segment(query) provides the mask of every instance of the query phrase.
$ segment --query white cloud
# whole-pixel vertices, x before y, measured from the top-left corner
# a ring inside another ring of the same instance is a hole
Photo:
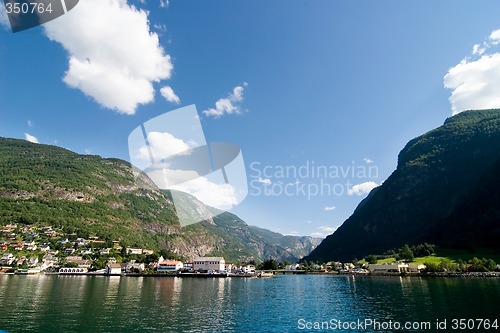
[[[495,30],[490,34],[489,39],[490,43],[486,42],[485,44],[487,45],[491,44],[493,45],[497,45],[500,41],[500,29],[496,30]]]
[[[86,0],[80,2],[73,10],[61,17],[44,25],[46,35],[52,40],[61,44],[69,52],[69,67],[63,79],[66,84],[81,91],[92,98],[104,107],[126,114],[134,114],[138,105],[150,103],[154,100],[154,92],[153,83],[170,78],[173,67],[170,57],[160,45],[158,35],[150,31],[147,12],[127,4],[127,0]]]
[[[476,44],[473,47],[473,51],[471,52],[475,55],[480,55],[484,54],[484,53],[486,50],[486,48],[481,46],[480,44]]]
[[[240,194],[236,188],[230,184],[214,182],[204,176],[200,176],[197,172],[193,170],[169,169],[167,164],[154,164],[155,169],[148,171],[148,177],[161,189],[173,189],[191,194],[201,201],[205,204],[223,210],[228,210],[241,201]]]
[[[368,158],[364,158],[364,162],[368,164],[372,164],[374,161]]]
[[[34,122],[30,120],[27,120],[28,127],[31,129],[34,125]]]
[[[500,104],[500,71],[500,52],[496,46],[500,43],[500,29],[492,32],[486,41],[481,45],[476,43],[473,47],[472,56],[462,59],[460,63],[450,69],[444,78],[444,86],[452,91],[449,99],[452,107],[452,114],[454,115],[466,110],[475,109],[500,108]]]
[[[336,209],[336,207],[334,206],[325,206],[324,209],[324,211],[332,211]]]
[[[337,230],[338,227],[321,226],[317,228],[320,230],[315,232],[310,233],[311,238],[312,237],[319,238],[324,238],[330,234]]]
[[[321,226],[321,227],[317,228],[324,232],[329,233],[333,233],[338,227]]]
[[[160,0],[160,7],[163,8],[167,8],[169,6],[170,2],[169,0]]]
[[[39,143],[39,142],[38,138],[27,133],[24,133],[25,137],[25,141],[26,140],[33,143]]]
[[[260,176],[257,180],[258,183],[261,183],[266,185],[270,185],[272,183],[270,179],[266,178],[261,178]]]
[[[312,224],[312,221],[310,220],[305,220],[307,221],[303,221],[308,224]]]
[[[294,230],[290,232],[286,234],[284,235],[286,236],[300,236],[300,233],[297,231]]]
[[[372,181],[368,181],[370,182],[366,182],[359,184],[355,185],[350,189],[348,190],[347,194],[351,196],[352,195],[363,195],[368,193],[373,189],[378,186],[378,184]]]
[[[210,108],[202,112],[207,116],[212,116],[218,118],[226,114],[241,114],[241,103],[244,98],[243,96],[245,87],[248,85],[245,81],[242,86],[236,86],[228,97],[220,99],[215,103],[215,108]]]
[[[231,184],[225,183],[220,184],[210,181],[205,177],[199,177],[188,181],[171,187],[171,188],[188,193],[194,196],[205,204],[219,209],[226,210],[230,209],[239,202],[237,190]]]
[[[92,154],[92,150],[87,148],[85,150],[84,148],[84,153],[88,155]]]
[[[163,32],[166,32],[167,30],[167,26],[164,24],[155,23],[153,26],[156,30]]]
[[[177,104],[181,103],[180,102],[180,98],[178,97],[170,86],[165,86],[160,89],[160,91],[161,95],[169,102]]]
[[[159,161],[171,156],[185,152],[195,147],[197,143],[193,142],[186,142],[181,139],[177,138],[171,134],[167,132],[149,132],[147,136],[149,144],[149,148],[146,146],[144,146],[139,149],[138,158],[147,161],[151,161],[150,151],[155,161]]]

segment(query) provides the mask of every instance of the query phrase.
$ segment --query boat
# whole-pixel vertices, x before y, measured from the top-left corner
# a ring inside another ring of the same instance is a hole
[[[41,272],[42,271],[38,268],[32,268],[28,269],[17,269],[14,273],[14,274],[23,275],[31,275],[40,274]]]
[[[257,277],[264,278],[270,277],[274,277],[274,274],[271,272],[264,272],[262,271],[258,273]]]

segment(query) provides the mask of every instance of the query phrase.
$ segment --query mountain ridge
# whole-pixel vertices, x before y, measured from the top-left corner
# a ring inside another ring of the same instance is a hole
[[[353,213],[333,234],[328,236],[306,259],[323,261],[359,259],[369,254],[376,254],[400,247],[406,243],[411,244],[429,242],[445,247],[474,249],[480,247],[499,247],[490,240],[499,236],[500,199],[493,188],[500,184],[498,173],[500,169],[500,153],[496,147],[500,142],[500,109],[466,111],[447,119],[443,125],[409,141],[398,155],[398,167],[381,186],[374,189],[358,206]],[[485,191],[486,185],[493,192],[488,195]],[[477,206],[471,206],[470,202],[475,202]],[[481,211],[473,207],[482,207]]]
[[[223,255],[229,260],[241,260],[247,258],[262,260],[272,257],[279,260],[298,260],[306,254],[300,244],[291,244],[287,250],[279,245],[271,243],[256,232],[237,216],[228,212],[224,212],[208,220],[182,228],[179,223],[174,205],[168,191],[160,191],[149,178],[143,176],[136,180],[133,175],[130,163],[116,158],[104,158],[94,155],[80,155],[64,148],[32,143],[17,139],[0,138],[0,224],[17,223],[39,225],[52,225],[69,233],[75,233],[85,238],[96,234],[109,245],[118,240],[122,246],[139,246],[156,250],[163,249],[187,259],[205,255]],[[213,210],[185,193],[186,200],[202,209]]]

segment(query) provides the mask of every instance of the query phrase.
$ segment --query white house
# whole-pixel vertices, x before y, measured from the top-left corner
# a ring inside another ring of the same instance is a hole
[[[135,270],[144,271],[145,269],[145,264],[143,263],[137,263],[134,261],[130,261],[132,262],[127,263],[125,267],[126,272],[132,272],[130,271]]]
[[[1,262],[2,266],[9,266],[14,262],[15,258],[11,253],[6,253],[2,255]]]
[[[230,262],[226,262],[225,264],[225,268],[226,272],[231,272],[236,269],[236,265],[234,263]]]
[[[111,250],[111,248],[103,248],[105,249],[101,249],[100,252],[101,255],[109,255]]]
[[[223,257],[197,257],[193,262],[193,269],[196,271],[210,271],[208,270],[216,271],[220,271],[225,269],[225,261]]]
[[[313,264],[312,267],[313,270],[319,270],[323,269],[323,266],[318,264]]]
[[[46,270],[47,268],[59,265],[59,259],[52,255],[48,254],[43,257],[42,262],[41,270]]]
[[[75,242],[76,242],[78,246],[84,246],[88,244],[88,241],[82,238],[77,238]]]
[[[176,272],[183,269],[184,267],[183,263],[181,261],[171,260],[163,260],[158,263],[157,270],[159,272]]]
[[[300,265],[298,264],[290,264],[292,265],[287,265],[285,268],[286,271],[295,271],[299,269],[300,267]]]
[[[408,265],[403,263],[391,263],[389,264],[371,264],[367,267],[371,273],[380,274],[397,274],[408,271]]]
[[[105,269],[105,274],[108,275],[117,275],[121,274],[121,265],[116,263],[114,264],[107,264],[106,268]]]
[[[126,249],[126,253],[129,254],[139,254],[137,255],[143,254],[143,249],[141,248],[129,248],[127,247]]]
[[[26,250],[31,251],[35,251],[37,248],[37,246],[34,241],[29,242],[25,240],[24,245],[26,248]]]
[[[37,257],[32,257],[29,259],[28,266],[30,267],[34,267],[38,264],[39,260]]]
[[[256,269],[254,265],[249,264],[247,265],[243,267],[242,266],[242,270],[244,273],[248,273],[252,274],[255,273],[255,269]]]
[[[415,264],[410,264],[409,266],[408,264],[407,271],[409,273],[418,273],[422,271],[426,268],[426,266],[422,264],[419,265]]]
[[[86,260],[79,256],[69,256],[67,257],[66,258],[66,262],[69,263],[73,263],[77,264],[79,268],[90,268],[92,264],[92,261],[90,260]]]

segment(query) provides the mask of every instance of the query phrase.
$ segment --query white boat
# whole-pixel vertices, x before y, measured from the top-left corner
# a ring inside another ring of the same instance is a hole
[[[31,275],[40,274],[41,272],[42,271],[38,268],[32,268],[28,269],[17,269],[15,272],[15,274],[24,275]]]

